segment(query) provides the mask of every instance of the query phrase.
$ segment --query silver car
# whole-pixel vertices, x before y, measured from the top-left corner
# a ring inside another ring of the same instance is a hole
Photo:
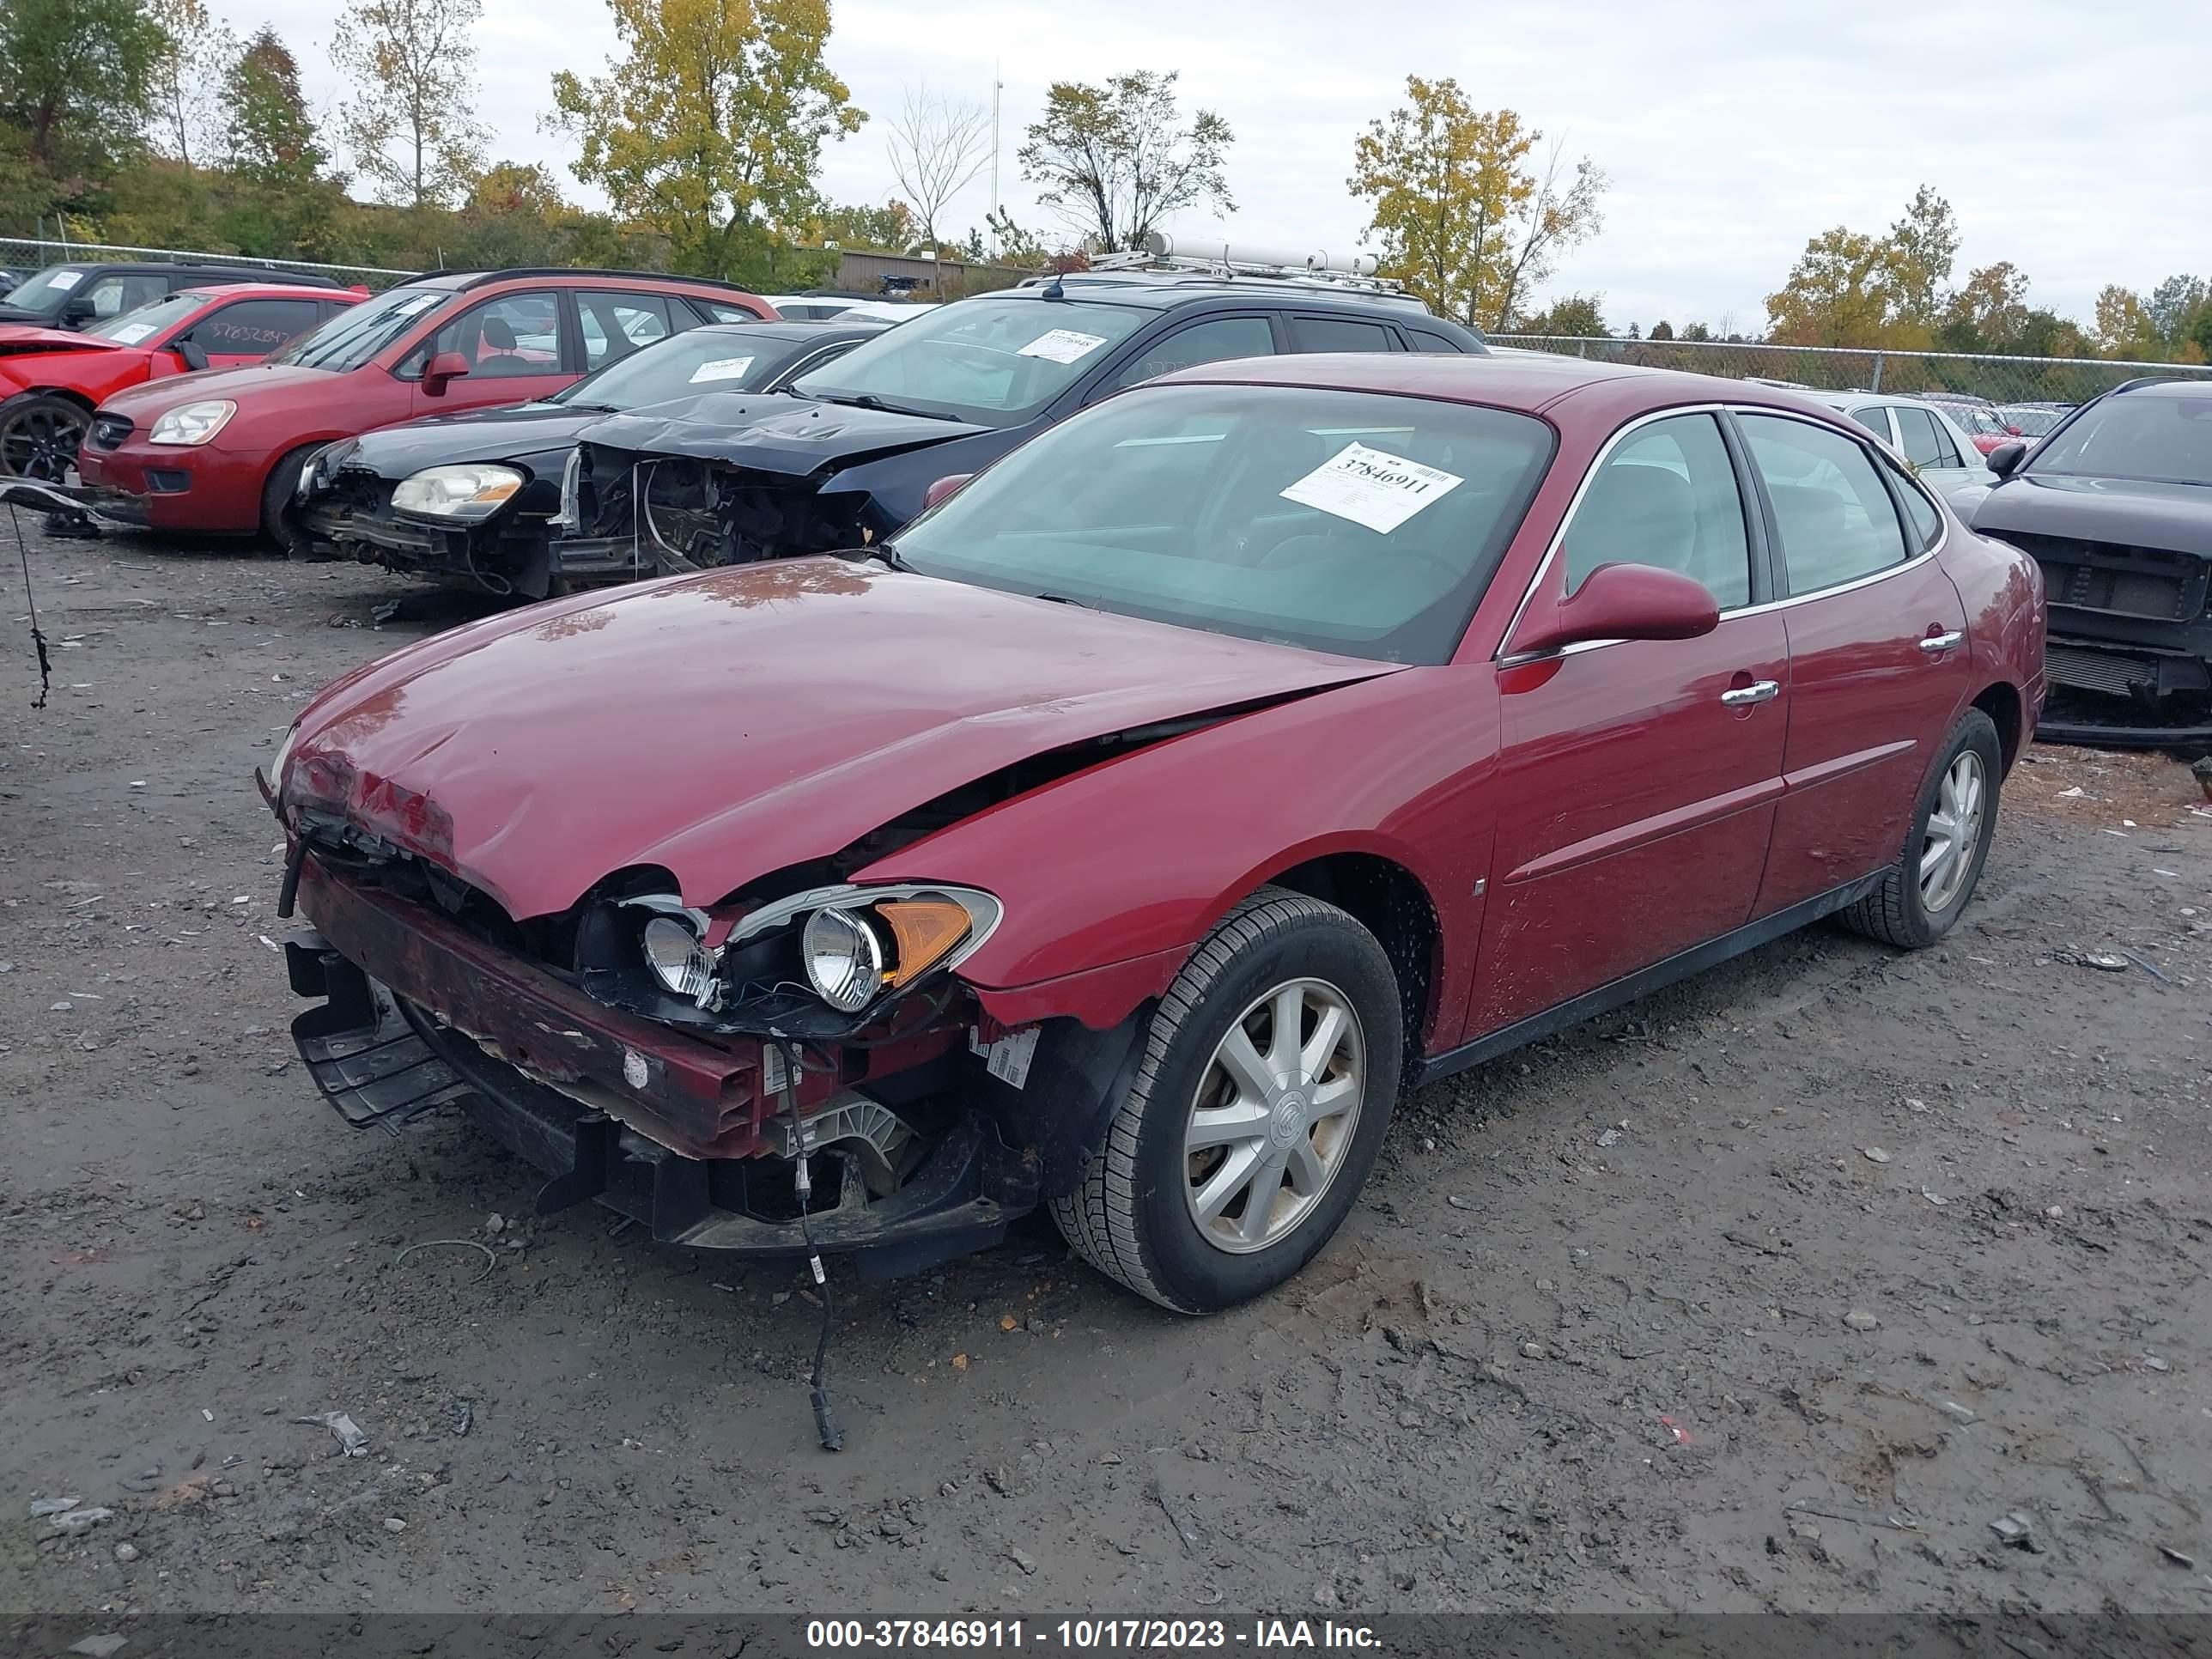
[[[1815,391],[1805,394],[1847,415],[1889,443],[1923,482],[1941,494],[1956,512],[1966,514],[1997,481],[1969,436],[1948,412],[1932,404],[1907,397],[1878,393]]]

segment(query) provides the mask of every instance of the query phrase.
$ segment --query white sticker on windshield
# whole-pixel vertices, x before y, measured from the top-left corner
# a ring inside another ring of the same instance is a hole
[[[690,375],[690,383],[696,384],[743,379],[754,362],[754,356],[748,356],[708,361],[701,364]]]
[[[58,291],[67,291],[75,288],[82,279],[83,272],[65,270],[54,272],[47,279],[47,287]]]
[[[441,302],[444,296],[440,295],[422,295],[410,297],[394,308],[395,313],[403,316],[413,316],[431,308]]]
[[[1359,524],[1381,533],[1389,532],[1464,481],[1459,477],[1354,441],[1317,468],[1279,492],[1281,497]]]
[[[118,343],[130,344],[144,339],[155,331],[155,325],[149,324],[131,324],[118,329],[109,337]]]
[[[1104,337],[1064,329],[1054,329],[1042,335],[1019,349],[1018,355],[1042,358],[1065,364],[1077,362],[1105,343]]]

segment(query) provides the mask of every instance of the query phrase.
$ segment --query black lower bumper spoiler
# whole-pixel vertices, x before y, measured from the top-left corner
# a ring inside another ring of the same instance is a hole
[[[143,507],[132,507],[135,498],[122,492],[96,489],[84,485],[59,485],[18,477],[0,478],[0,501],[56,514],[80,527],[98,530],[140,530],[148,526]]]
[[[294,1041],[318,1089],[353,1127],[379,1124],[395,1134],[405,1121],[442,1105],[459,1105],[512,1152],[550,1177],[537,1196],[541,1215],[592,1199],[647,1228],[658,1242],[762,1259],[802,1259],[810,1253],[795,1209],[788,1162],[780,1158],[709,1160],[688,1158],[649,1139],[576,1098],[541,1084],[395,996],[316,936],[285,946],[293,990],[321,1004],[293,1021]],[[991,1122],[972,1113],[947,1130],[890,1197],[871,1195],[859,1160],[832,1147],[813,1155],[842,1165],[835,1181],[816,1176],[817,1206],[807,1217],[817,1249],[849,1258],[866,1278],[918,1271],[999,1242],[1009,1224],[1038,1202],[1038,1158],[1007,1147]]]
[[[2038,720],[2034,734],[2036,740],[2112,749],[2138,749],[2192,748],[2212,744],[2212,725],[2186,726],[2126,726],[2045,719]]]

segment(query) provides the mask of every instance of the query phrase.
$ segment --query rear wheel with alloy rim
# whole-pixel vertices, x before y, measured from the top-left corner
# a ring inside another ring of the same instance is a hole
[[[1842,919],[1854,930],[1905,949],[1925,948],[1947,934],[1962,914],[1978,884],[1995,827],[2003,751],[1995,726],[1986,713],[1971,708],[1955,725],[1923,787],[1899,860],[1885,872],[1879,888],[1844,911]]]
[[[1283,889],[1265,889],[1232,910],[1186,965],[1153,1016],[1135,1082],[1075,1192],[1054,1202],[1054,1214],[1075,1251],[1109,1276],[1161,1304],[1187,1312],[1211,1312],[1264,1292],[1292,1275],[1322,1247],[1342,1222],[1375,1160],[1398,1091],[1403,1043],[1401,998],[1386,955],[1375,938],[1342,909]]]

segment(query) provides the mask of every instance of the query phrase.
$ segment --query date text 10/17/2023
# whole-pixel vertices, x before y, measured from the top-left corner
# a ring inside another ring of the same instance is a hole
[[[1123,1650],[1244,1650],[1263,1652],[1327,1649],[1375,1650],[1382,1645],[1371,1626],[1358,1624],[1259,1618],[1248,1620],[1079,1619],[1056,1620],[940,1619],[810,1620],[805,1627],[806,1645],[814,1650],[952,1649],[1032,1649],[1068,1651]]]

